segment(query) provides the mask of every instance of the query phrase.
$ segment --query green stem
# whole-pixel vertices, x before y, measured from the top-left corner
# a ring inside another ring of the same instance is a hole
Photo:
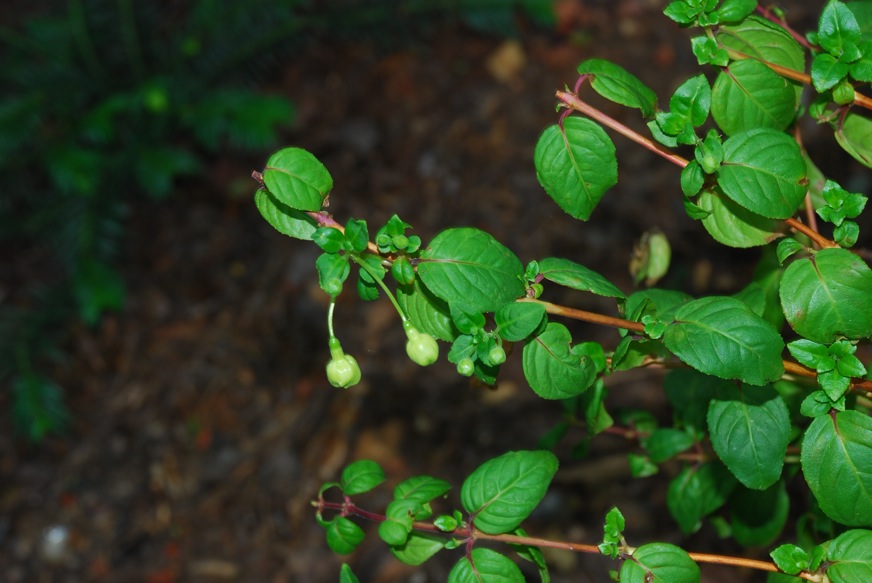
[[[336,304],[335,299],[331,299],[331,301],[328,310],[328,328],[329,338],[335,338],[333,323],[333,317],[334,313],[335,305]]]
[[[379,277],[367,264],[356,255],[352,254],[350,257],[360,268],[365,270],[376,282],[390,300],[393,305],[400,316],[404,325],[407,323],[408,319],[399,305],[394,295],[383,281],[383,277]]]
[[[85,20],[84,8],[80,0],[68,0],[68,6],[69,18],[73,33],[81,55],[90,74],[95,78],[101,76],[103,72],[102,66],[97,55],[95,48],[88,33],[86,19]]]

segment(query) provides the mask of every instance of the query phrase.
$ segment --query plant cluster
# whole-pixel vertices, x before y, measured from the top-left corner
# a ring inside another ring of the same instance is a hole
[[[460,373],[494,385],[510,343],[519,343],[525,380],[539,397],[563,401],[567,416],[542,446],[554,446],[572,422],[582,425],[591,437],[607,429],[635,437],[641,450],[629,459],[636,477],[651,475],[667,460],[679,459],[680,471],[671,479],[666,503],[683,534],[694,533],[706,519],[747,547],[767,546],[778,540],[791,512],[788,485],[810,492],[808,508],[799,508],[795,543],[775,547],[768,562],[694,554],[664,542],[630,546],[623,537],[624,521],[618,509],[608,513],[600,545],[552,542],[528,537],[520,526],[543,496],[557,468],[557,458],[547,450],[510,452],[484,463],[464,481],[460,493],[461,510],[435,516],[431,503],[447,494],[450,484],[424,475],[400,483],[383,515],[361,509],[350,498],[373,488],[385,478],[379,467],[364,460],[347,467],[339,482],[324,485],[314,504],[332,550],[349,554],[364,536],[352,516],[379,521],[379,534],[400,560],[417,565],[442,549],[465,548],[448,581],[523,581],[519,567],[502,553],[475,545],[485,539],[505,541],[549,580],[539,547],[598,552],[619,560],[619,581],[700,581],[699,563],[712,561],[772,571],[771,580],[872,581],[872,381],[859,355],[872,334],[872,274],[863,249],[855,250],[867,197],[822,174],[804,149],[799,121],[806,117],[831,127],[839,144],[859,162],[872,167],[872,121],[862,114],[872,103],[861,91],[872,81],[872,2],[829,1],[821,12],[817,30],[804,37],[790,27],[779,12],[759,7],[754,0],[673,0],[664,13],[680,25],[701,30],[690,45],[700,64],[712,66],[713,82],[703,73],[680,84],[662,110],[654,92],[621,66],[597,58],[582,62],[574,88],[556,92],[560,118],[540,136],[533,156],[538,179],[550,198],[575,219],[588,220],[605,193],[619,181],[616,149],[605,126],[680,168],[676,188],[686,211],[717,243],[736,248],[762,247],[763,257],[751,281],[735,295],[694,298],[683,292],[652,287],[627,294],[602,275],[570,259],[547,257],[525,263],[492,236],[476,228],[452,227],[425,243],[409,232],[411,226],[394,215],[371,240],[366,222],[355,218],[341,224],[323,209],[334,182],[325,167],[311,153],[292,147],[276,152],[255,177],[261,184],[254,201],[265,219],[282,234],[316,243],[323,252],[315,263],[321,288],[331,297],[328,319],[331,355],[326,374],[333,385],[349,389],[361,378],[357,362],[341,350],[332,322],[336,299],[357,266],[356,291],[364,301],[386,296],[393,303],[407,336],[409,357],[422,366],[437,360],[439,340],[450,344],[447,357]],[[669,366],[663,389],[673,411],[672,426],[660,427],[649,411],[614,413],[605,409],[606,377],[642,366]],[[635,278],[653,286],[668,266],[668,243],[653,233],[634,262]],[[615,299],[616,314],[595,313],[546,301],[551,286],[561,286]],[[580,95],[587,86],[606,99],[641,112],[650,136],[629,128],[590,105]],[[613,347],[574,339],[562,319],[581,320],[617,328],[621,337]],[[356,580],[346,566],[341,580]],[[327,500],[335,488],[342,500]],[[806,107],[803,89],[813,92]]]
[[[64,333],[75,320],[94,326],[105,312],[121,308],[126,286],[117,266],[130,203],[143,195],[157,201],[168,197],[177,178],[198,174],[220,150],[259,152],[276,144],[279,130],[294,119],[294,107],[283,97],[253,90],[281,62],[295,53],[309,33],[329,30],[331,35],[390,37],[390,32],[434,15],[455,16],[479,28],[512,35],[511,8],[486,0],[456,3],[452,0],[377,3],[353,0],[331,0],[316,6],[305,0],[259,0],[244,3],[195,0],[177,3],[169,10],[155,3],[126,0],[71,0],[63,5],[26,19],[18,26],[0,26],[0,39],[5,49],[0,60],[0,167],[10,178],[0,196],[0,239],[20,257],[39,257],[40,274],[29,274],[27,284],[17,288],[0,311],[0,380],[11,382],[13,418],[21,431],[34,440],[63,427],[68,418],[62,399],[63,390],[42,370],[60,355]],[[521,3],[530,18],[547,21],[551,10],[547,0],[526,0]]]

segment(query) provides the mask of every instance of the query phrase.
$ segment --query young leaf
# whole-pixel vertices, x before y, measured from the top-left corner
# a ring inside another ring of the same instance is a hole
[[[397,559],[406,564],[416,566],[421,565],[445,547],[446,539],[442,536],[432,533],[412,532],[403,544],[390,546],[390,551]]]
[[[397,301],[405,314],[419,331],[429,334],[438,339],[448,342],[453,341],[459,334],[451,318],[448,304],[434,295],[421,282],[417,277],[412,285],[398,286],[396,294]]]
[[[439,233],[422,254],[417,273],[428,289],[436,296],[449,303],[459,303],[477,312],[492,312],[502,305],[524,295],[524,284],[521,278],[525,269],[519,259],[508,249],[486,232],[472,228],[452,228]]]
[[[867,530],[853,529],[843,533],[831,542],[827,548],[827,558],[829,563],[826,568],[826,575],[833,583],[846,583],[854,581],[872,581],[872,531]]]
[[[577,70],[580,75],[589,75],[591,79],[591,87],[606,99],[626,106],[640,109],[644,117],[648,118],[652,117],[656,108],[657,99],[656,94],[633,75],[621,67],[611,62],[600,59],[590,59],[581,63]]]
[[[345,238],[352,250],[359,253],[364,251],[367,247],[369,236],[366,221],[363,220],[349,219],[346,225],[345,232]]]
[[[792,544],[782,544],[771,552],[770,556],[778,567],[788,575],[796,575],[809,567],[810,555],[803,549]]]
[[[802,442],[801,463],[805,479],[824,513],[833,520],[849,526],[872,527],[872,474],[869,470],[872,465],[872,443],[869,438],[872,433],[872,418],[857,411],[850,410],[816,418],[808,428]]]
[[[549,196],[566,212],[574,218],[587,220],[607,190],[617,183],[617,163],[614,144],[602,128],[588,118],[570,117],[564,120],[562,126],[552,125],[542,133],[535,148],[534,161],[538,180]]]
[[[709,462],[697,467],[686,467],[670,482],[667,494],[667,505],[671,514],[684,534],[693,533],[701,527],[703,518],[722,506],[737,483],[735,479],[723,465],[717,462]]]
[[[852,45],[859,41],[861,32],[857,21],[853,14],[842,1],[829,1],[821,13],[817,34],[817,43],[827,52],[838,58]]]
[[[365,535],[364,531],[356,524],[347,518],[340,516],[331,522],[326,529],[326,539],[329,547],[335,554],[346,555],[352,553],[363,540]]]
[[[731,529],[733,537],[742,545],[748,547],[758,547],[770,545],[781,532],[787,520],[790,504],[790,500],[783,481],[779,481],[763,491],[751,490],[740,486],[734,491],[729,500]]]
[[[347,278],[350,272],[350,266],[347,258],[341,255],[332,253],[322,253],[316,260],[316,268],[319,278],[319,284],[322,290],[329,295],[334,298],[340,294],[342,289],[342,285]]]
[[[465,510],[472,515],[471,521],[477,529],[489,534],[500,534],[509,532],[517,528],[539,503],[545,494],[558,466],[557,458],[551,453],[546,451],[518,451],[507,453],[486,462],[478,468],[464,481],[461,491],[461,502]]]
[[[759,61],[752,59],[746,59],[731,63],[726,70],[719,73],[712,90],[712,117],[725,134],[732,135],[754,128],[769,128],[779,131],[786,129],[794,119],[799,105],[799,97],[793,84]]]
[[[262,217],[277,231],[291,237],[303,240],[311,240],[317,226],[316,221],[305,213],[291,208],[278,200],[268,190],[260,189],[255,194],[255,204]]]
[[[463,557],[455,564],[448,576],[447,583],[525,583],[524,577],[517,565],[505,556],[490,549],[477,547],[472,550],[469,557]]]
[[[715,12],[718,16],[719,23],[729,23],[738,22],[745,18],[754,11],[758,4],[757,0],[724,0]]]
[[[502,306],[495,312],[494,319],[501,337],[505,340],[512,342],[522,341],[539,328],[545,317],[545,307],[541,304],[525,302],[513,302]]]
[[[738,248],[745,248],[765,245],[782,236],[787,227],[783,221],[766,218],[750,211],[724,195],[718,188],[710,188],[703,191],[697,200],[697,205],[708,213],[702,220],[703,226],[716,241],[728,246]]]
[[[784,273],[780,289],[780,295],[784,313],[789,324],[801,336],[822,344],[829,344],[841,335],[854,340],[872,336],[872,303],[868,302],[872,294],[872,271],[863,260],[847,250],[836,248],[819,250],[814,256],[797,260],[790,264]]]
[[[785,345],[778,332],[767,322],[755,314],[742,302],[734,298],[712,296],[689,302],[674,313],[675,321],[668,324],[663,338],[666,345],[679,359],[701,372],[725,379],[738,379],[753,385],[762,385],[780,378],[784,371],[781,355]]]
[[[751,489],[760,490],[767,488],[777,481],[781,474],[786,450],[791,434],[791,427],[789,413],[781,397],[771,386],[761,387],[724,387],[710,403],[707,418],[712,445],[719,457],[742,484]]]
[[[571,346],[571,335],[567,328],[560,323],[549,322],[544,331],[525,345],[523,351],[523,370],[530,387],[541,397],[547,399],[563,399],[582,394],[593,382],[596,375],[596,367],[591,358],[577,354]]]
[[[376,462],[369,460],[359,460],[349,465],[343,470],[340,482],[340,486],[344,494],[350,496],[367,492],[371,490],[380,484],[385,480],[385,475],[383,470]]]
[[[686,81],[678,88],[670,99],[669,105],[671,114],[676,115],[685,122],[695,128],[701,126],[708,117],[711,106],[712,92],[705,75],[701,74]]]
[[[804,198],[807,188],[807,166],[801,155],[799,145],[789,136],[773,129],[757,128],[737,133],[724,142],[724,161],[717,173],[718,184],[727,196],[750,211],[768,218],[787,218],[792,216]]]
[[[311,153],[299,148],[285,148],[271,155],[263,172],[263,180],[266,187],[277,200],[291,208],[300,211],[320,211],[324,200],[333,187],[333,180],[326,168]]]
[[[801,339],[788,343],[787,347],[791,355],[801,364],[819,372],[826,372],[833,369],[836,363],[834,359],[830,357],[829,352],[826,346],[806,339]]]
[[[547,258],[539,261],[539,274],[545,279],[570,288],[582,291],[588,291],[601,296],[620,298],[622,299],[626,297],[620,289],[598,273],[570,260],[558,258]]]
[[[638,547],[629,559],[623,562],[620,572],[620,583],[699,583],[701,576],[699,567],[683,549],[667,543],[650,543]]]

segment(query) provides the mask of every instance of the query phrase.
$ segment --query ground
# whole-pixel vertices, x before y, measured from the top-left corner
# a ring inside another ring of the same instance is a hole
[[[314,246],[278,235],[260,218],[252,202],[251,170],[261,169],[269,152],[259,156],[226,155],[214,160],[209,175],[180,184],[171,202],[138,201],[132,210],[123,271],[130,291],[123,311],[107,316],[95,329],[76,327],[69,344],[69,358],[53,373],[65,390],[73,421],[71,432],[34,446],[4,427],[0,433],[0,571],[8,583],[81,581],[334,582],[345,559],[364,582],[443,581],[457,552],[414,570],[395,561],[371,532],[357,553],[344,559],[329,553],[310,504],[322,482],[336,479],[344,464],[366,457],[382,463],[391,485],[412,475],[429,474],[459,484],[481,461],[510,449],[529,448],[560,419],[560,405],[536,398],[523,382],[515,353],[497,390],[470,385],[444,360],[426,371],[406,360],[398,318],[386,301],[370,304],[344,297],[337,310],[337,333],[364,370],[362,385],[344,392],[326,384],[326,298],[316,285]],[[702,228],[683,215],[677,169],[616,137],[623,180],[586,224],[568,218],[549,200],[536,181],[531,154],[540,131],[556,121],[554,91],[574,82],[576,64],[588,57],[610,58],[635,73],[663,98],[675,88],[679,73],[693,66],[685,35],[659,14],[660,1],[626,0],[619,2],[566,2],[557,32],[525,27],[517,41],[484,35],[458,24],[448,24],[412,43],[315,41],[287,65],[267,89],[287,95],[297,108],[297,119],[284,142],[311,150],[336,179],[330,209],[340,220],[356,216],[377,227],[396,212],[427,241],[441,229],[462,224],[486,229],[515,250],[523,261],[554,255],[568,257],[605,274],[626,291],[634,288],[626,269],[633,243],[650,227],[666,231],[675,249],[676,265],[669,283],[695,293],[730,292],[740,285],[757,256],[753,251],[726,255],[701,242]],[[597,543],[604,514],[614,504],[624,510],[632,543],[664,539],[698,552],[743,553],[708,527],[692,537],[681,537],[662,504],[669,473],[644,480],[631,480],[625,457],[634,445],[612,437],[597,439],[587,460],[570,460],[575,433],[557,449],[563,462],[557,481],[526,529],[537,536]],[[609,378],[611,406],[647,408],[667,417],[659,384],[661,373],[648,371]],[[549,553],[555,581],[607,581],[612,563],[600,556]],[[574,324],[575,337],[615,346],[616,331]],[[582,308],[614,313],[615,304],[578,294],[555,298]],[[704,581],[736,580],[736,572],[704,567]],[[597,102],[627,123],[641,127],[637,115]],[[385,493],[363,498],[375,510],[385,506]],[[440,510],[458,506],[456,492]]]

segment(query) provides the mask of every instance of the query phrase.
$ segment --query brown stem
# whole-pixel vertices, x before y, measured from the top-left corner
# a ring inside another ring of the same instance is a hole
[[[547,313],[582,321],[624,329],[640,333],[645,333],[644,325],[640,323],[618,318],[572,308],[532,298],[519,298],[518,302],[538,303],[544,306]]]
[[[806,235],[820,247],[823,248],[835,248],[840,246],[836,243],[828,239],[813,229],[797,220],[793,218],[785,219],[785,223],[794,230]]]
[[[686,159],[673,153],[657,143],[649,139],[584,102],[575,94],[561,91],[557,91],[556,96],[564,106],[579,112],[614,130],[649,150],[663,157],[673,163],[683,168],[690,162]]]

